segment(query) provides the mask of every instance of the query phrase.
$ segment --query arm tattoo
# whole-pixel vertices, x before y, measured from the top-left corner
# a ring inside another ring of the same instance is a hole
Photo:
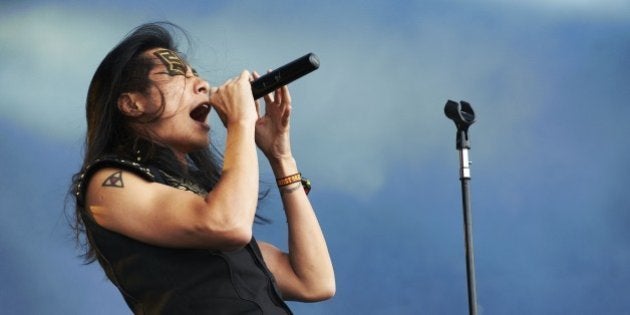
[[[123,188],[124,186],[123,180],[122,177],[122,171],[117,171],[109,176],[102,184],[103,187],[114,187]]]
[[[296,182],[296,183],[292,185],[288,185],[280,187],[280,193],[283,194],[288,194],[293,192],[297,190],[302,187],[302,184],[300,182]]]

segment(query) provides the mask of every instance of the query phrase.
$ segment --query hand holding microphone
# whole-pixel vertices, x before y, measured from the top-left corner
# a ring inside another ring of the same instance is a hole
[[[313,53],[309,53],[257,78],[250,82],[253,99],[254,101],[274,91],[279,88],[288,84],[319,68],[319,58]],[[216,109],[224,125],[226,125],[229,114],[226,113],[227,108],[224,108],[228,98],[236,93],[235,89],[239,82],[243,82],[245,76],[249,75],[249,71],[245,71],[238,77],[230,79],[210,95],[211,101]],[[251,107],[245,106],[247,108],[254,108],[253,104]]]
[[[283,157],[292,156],[289,135],[289,123],[291,112],[291,98],[287,89],[282,87],[291,82],[313,71],[319,67],[319,61],[315,55],[310,53],[291,62],[260,77],[256,77],[252,83],[252,93],[255,99],[265,96],[265,114],[261,116],[259,111],[260,117],[256,125],[256,143],[268,159],[274,163],[278,163]],[[273,95],[269,93],[276,91]]]

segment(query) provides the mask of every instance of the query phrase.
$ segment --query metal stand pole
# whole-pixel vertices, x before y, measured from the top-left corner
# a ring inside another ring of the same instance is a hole
[[[469,183],[470,179],[470,164],[468,152],[470,145],[468,138],[468,127],[475,122],[475,117],[474,112],[469,103],[463,101],[459,103],[449,100],[446,104],[444,109],[446,116],[454,121],[457,128],[457,133],[456,146],[459,151],[460,163],[460,177],[462,193],[463,207],[464,229],[466,256],[466,262],[469,314],[473,315],[477,315],[476,291],[473,244],[472,225],[472,220]]]

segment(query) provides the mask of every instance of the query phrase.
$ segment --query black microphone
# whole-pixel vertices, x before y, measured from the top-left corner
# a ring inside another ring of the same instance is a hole
[[[319,68],[319,58],[313,53],[309,53],[266,74],[253,81],[251,84],[254,99],[257,99],[303,76]]]

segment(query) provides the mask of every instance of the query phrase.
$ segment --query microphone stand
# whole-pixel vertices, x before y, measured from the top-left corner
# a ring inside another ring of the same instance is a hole
[[[472,220],[469,183],[470,179],[470,164],[468,152],[470,145],[468,135],[468,129],[475,121],[475,115],[473,110],[469,103],[462,101],[459,103],[448,100],[443,111],[449,119],[453,120],[457,128],[456,147],[459,151],[460,165],[460,177],[463,202],[463,208],[464,228],[466,257],[468,298],[469,314],[473,315],[477,315],[476,289],[474,269],[473,239],[472,228]]]

